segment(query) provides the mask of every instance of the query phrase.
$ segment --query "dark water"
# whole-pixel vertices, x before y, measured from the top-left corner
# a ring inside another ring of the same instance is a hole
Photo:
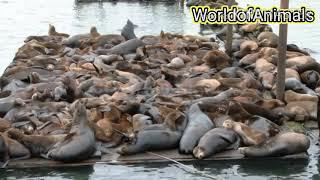
[[[139,27],[135,30],[138,36],[149,34],[158,34],[161,30],[185,34],[196,34],[200,31],[198,25],[192,24],[190,15],[188,9],[183,5],[171,3],[119,3],[115,4],[109,3],[75,4],[73,0],[0,0],[0,60],[1,64],[0,69],[1,73],[11,61],[18,47],[22,45],[24,39],[30,35],[38,35],[47,33],[48,25],[50,23],[55,25],[58,31],[73,34],[88,32],[91,26],[95,25],[101,33],[119,33],[121,28],[129,17]],[[157,179],[208,179],[208,178],[188,172],[180,166],[173,164],[162,164],[157,163],[134,166],[99,165],[79,167],[75,168],[61,168],[53,169],[45,168],[0,170],[0,179],[113,179],[125,180],[130,179],[148,180]],[[307,160],[302,161],[286,160],[263,160],[229,161],[221,161],[209,163],[194,163],[188,165],[219,179],[319,179],[318,147],[313,145],[309,151],[311,157]],[[301,47],[308,48],[314,51],[314,57],[320,60],[320,25],[319,20],[314,24],[310,25],[290,25],[289,30],[289,43],[295,43]],[[291,7],[298,7],[298,5],[306,5],[316,10],[320,10],[320,0],[307,1],[291,0]],[[240,2],[243,5],[249,4],[262,5],[268,7],[280,2],[267,0],[245,0]],[[274,25],[274,29],[277,33],[278,26]]]

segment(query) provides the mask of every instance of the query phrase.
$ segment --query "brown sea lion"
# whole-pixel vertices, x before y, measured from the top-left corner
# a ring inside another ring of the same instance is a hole
[[[276,68],[276,66],[266,60],[266,59],[261,58],[257,60],[255,64],[255,71],[258,75],[259,74],[265,71],[268,72],[273,72]]]
[[[301,81],[299,73],[295,70],[290,68],[286,68],[285,71],[286,74],[285,75],[286,79],[291,78],[295,78],[300,81]]]
[[[8,132],[8,136],[13,139],[16,140],[22,144],[27,148],[28,148],[32,156],[39,157],[47,153],[56,143],[65,138],[65,135],[49,135],[45,136],[39,135],[26,135],[16,129],[10,129]]]
[[[258,145],[264,142],[267,138],[268,137],[264,134],[256,130],[251,128],[245,124],[240,122],[236,122],[231,120],[228,120],[224,121],[223,125],[225,128],[234,130],[241,138],[244,145],[249,146],[254,145]]]
[[[298,66],[298,67],[303,65],[304,66],[308,65],[309,64],[314,64],[312,63],[316,62],[316,60],[310,56],[300,56],[292,58],[286,60],[286,67],[290,67],[288,68],[293,67]]]
[[[215,50],[207,52],[205,56],[203,57],[202,61],[206,63],[206,64],[212,68],[217,68],[215,69],[220,70],[229,66],[230,66],[231,60],[229,56],[223,52],[218,50]]]
[[[239,148],[240,152],[246,156],[249,157],[275,157],[288,155],[300,153],[307,152],[308,149],[310,145],[310,141],[308,137],[306,135],[297,133],[289,132],[287,133],[280,134],[270,139],[261,145],[248,147]]]
[[[60,33],[56,32],[56,30],[54,26],[50,24],[49,23],[49,27],[48,34],[50,36],[60,36],[68,38],[69,36],[69,35],[64,33]]]
[[[31,157],[31,153],[30,152],[25,146],[21,144],[17,141],[13,139],[9,138],[7,133],[1,133],[2,138],[6,141],[6,143],[8,146],[9,153],[10,159],[19,160],[23,159],[27,159]]]
[[[227,129],[223,128],[214,128],[202,136],[198,144],[194,149],[193,151],[193,155],[198,159],[202,159],[222,151],[230,149],[236,149],[239,147],[240,143],[240,139],[236,133],[232,130]]]
[[[259,74],[259,79],[261,82],[264,88],[268,90],[271,90],[274,85],[276,80],[275,73],[265,71],[260,73]]]
[[[272,32],[262,32],[262,34],[261,32],[257,38],[260,47],[274,47],[276,48],[278,46],[279,36]]]

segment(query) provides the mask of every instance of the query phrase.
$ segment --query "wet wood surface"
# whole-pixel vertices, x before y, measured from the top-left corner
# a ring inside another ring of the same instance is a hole
[[[209,161],[228,160],[232,160],[247,159],[237,150],[233,150],[221,152],[203,160],[199,160],[195,159],[192,155],[183,155],[178,153],[178,150],[174,150],[156,151],[149,153],[150,152],[133,155],[125,156],[121,156],[117,154],[112,153],[103,155],[101,158],[95,158],[88,160],[80,162],[74,163],[66,163],[39,158],[35,158],[24,160],[10,161],[7,168],[22,168],[45,167],[69,167],[89,165],[100,164],[112,164],[119,165],[128,164],[126,165],[135,164],[147,163],[162,162],[171,162],[166,159],[159,156],[155,155],[156,154],[170,158],[180,162],[201,161]],[[307,159],[308,157],[306,153],[299,154],[291,155],[290,156],[278,157],[281,159]],[[267,157],[264,159],[269,159],[272,157]]]

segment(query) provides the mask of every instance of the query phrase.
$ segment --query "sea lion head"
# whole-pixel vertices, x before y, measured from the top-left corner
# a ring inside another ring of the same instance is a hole
[[[13,139],[21,139],[24,135],[22,132],[17,129],[12,129],[14,128],[10,129],[7,131],[8,136],[12,138]]]
[[[48,35],[52,35],[56,33],[55,27],[51,24],[49,24],[49,26]]]
[[[75,105],[75,107],[73,115],[74,121],[75,123],[79,122],[83,119],[88,119],[87,116],[86,106],[82,103],[79,100]]]
[[[94,26],[92,26],[90,30],[90,33],[92,37],[96,37],[101,35],[99,34],[96,27]]]
[[[195,149],[194,147],[193,154],[197,159],[203,159],[205,156],[205,149],[204,149],[201,147],[196,147]]]
[[[28,77],[29,82],[33,84],[39,83],[40,81],[40,74],[36,72],[31,72],[31,73]]]
[[[228,129],[232,129],[233,127],[234,121],[233,121],[229,119],[227,120],[225,120],[223,124],[223,128],[224,127]]]

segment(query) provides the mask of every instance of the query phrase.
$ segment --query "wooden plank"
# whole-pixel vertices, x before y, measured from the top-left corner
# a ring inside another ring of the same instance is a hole
[[[90,165],[99,164],[113,164],[117,165],[130,164],[153,163],[158,162],[171,162],[158,156],[154,155],[150,153],[141,153],[137,154],[128,156],[120,156],[117,154],[108,154],[104,155],[100,158],[95,158],[80,162],[74,163],[65,163],[38,158],[27,159],[27,160],[10,161],[7,168],[22,168],[45,167],[70,167]],[[229,160],[252,159],[254,158],[246,158],[237,150],[228,150],[230,151],[225,151],[214,155],[201,161],[210,161]],[[179,154],[177,149],[172,150],[156,151],[152,152],[181,162],[185,162],[200,161],[196,159],[191,155],[185,155]],[[300,154],[293,155],[276,158],[277,159],[307,159],[308,157],[306,153],[302,153]],[[270,159],[270,157],[267,157],[263,159]]]

